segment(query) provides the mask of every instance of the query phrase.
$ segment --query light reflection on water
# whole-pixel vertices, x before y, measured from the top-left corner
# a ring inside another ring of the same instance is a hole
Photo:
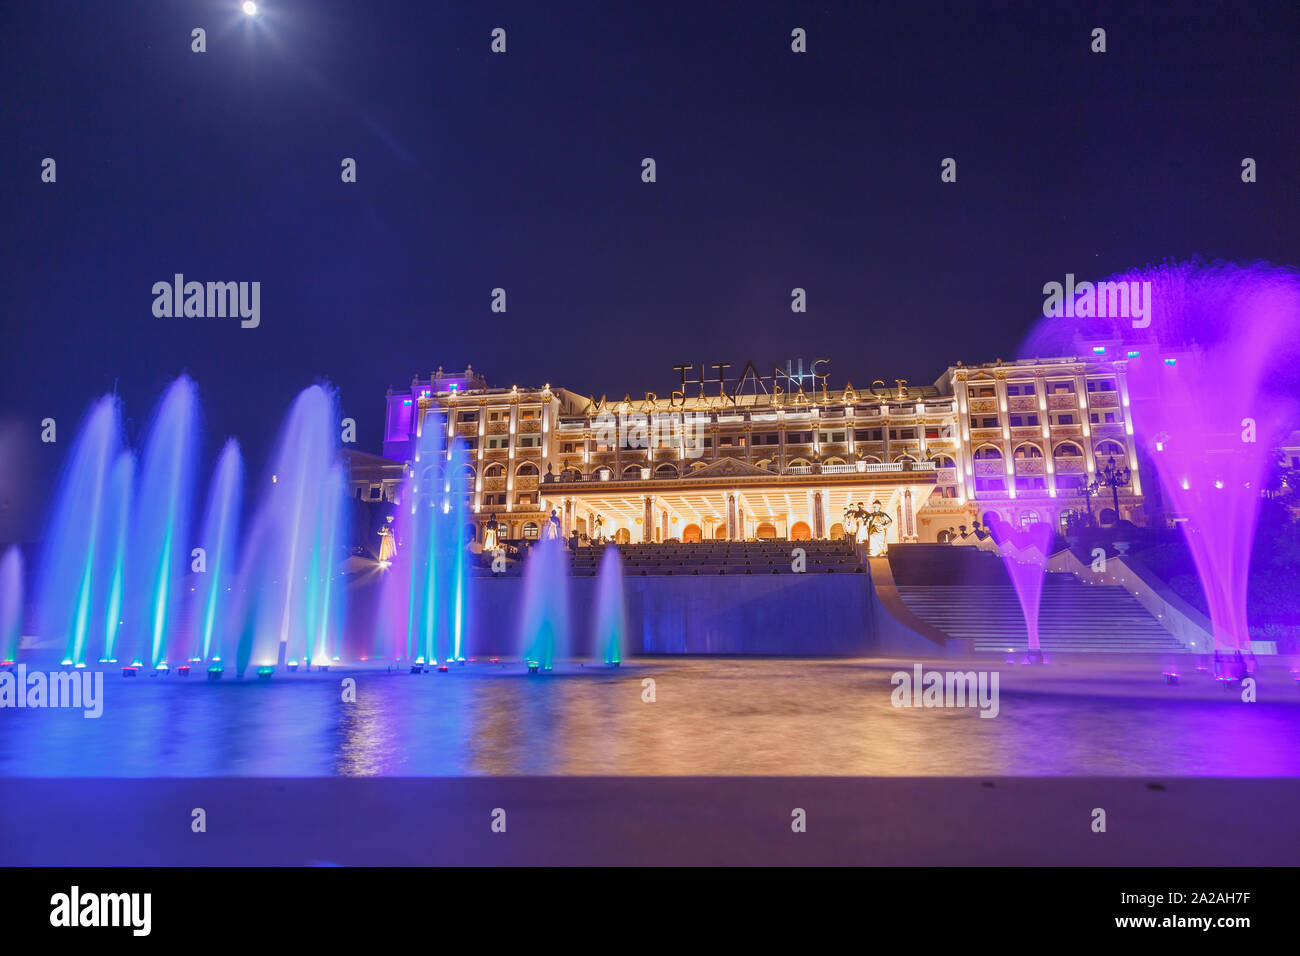
[[[1300,703],[1281,697],[1246,706],[1228,697],[1107,696],[1102,685],[1050,689],[1023,683],[1004,671],[999,717],[982,719],[975,710],[900,710],[890,706],[890,668],[860,662],[699,659],[648,663],[595,674],[534,678],[466,673],[416,675],[380,672],[280,677],[268,683],[106,677],[104,716],[90,721],[75,710],[0,710],[0,776],[853,775],[890,776],[1097,775],[1300,775]],[[339,684],[345,675],[357,680],[356,703],[343,703]],[[656,703],[641,701],[645,676],[656,679]]]

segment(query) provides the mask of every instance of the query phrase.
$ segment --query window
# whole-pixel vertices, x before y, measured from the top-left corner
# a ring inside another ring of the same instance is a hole
[[[855,431],[855,442],[878,442],[882,441],[883,429],[859,429]]]
[[[1092,379],[1087,382],[1087,388],[1088,392],[1110,391],[1116,391],[1116,381],[1112,378],[1104,379]]]
[[[1001,450],[995,447],[986,445],[979,448],[974,452],[974,460],[1001,460],[1003,456]]]
[[[913,440],[916,436],[914,428],[905,428],[901,429],[890,429],[890,440]]]
[[[974,429],[987,428],[995,428],[999,427],[997,417],[983,417],[979,418],[973,417],[970,420],[970,427]]]
[[[1015,485],[1018,490],[1042,490],[1046,489],[1046,482],[1044,477],[1040,476],[1017,476],[1015,480]]]
[[[1008,396],[1031,396],[1035,394],[1035,387],[1034,383],[1013,383],[1007,385],[1007,392]]]
[[[1032,414],[1028,415],[1010,415],[1010,425],[1013,427],[1027,427],[1038,426],[1040,422],[1037,414]]]
[[[509,436],[492,436],[487,439],[486,449],[491,450],[507,449],[509,445]]]
[[[541,412],[540,408],[520,408],[519,413],[519,420],[524,421],[535,420],[539,420],[541,416]]]
[[[1075,424],[1075,416],[1071,413],[1064,413],[1055,416],[1053,424],[1058,425],[1071,425]]]
[[[1116,413],[1112,412],[1100,413],[1094,412],[1090,414],[1090,422],[1093,424],[1114,424],[1117,422]]]
[[[1040,516],[1036,511],[1028,510],[1021,513],[1020,518],[1020,524],[1023,529],[1040,522]]]
[[[517,447],[524,448],[535,448],[540,447],[541,439],[539,435],[534,434],[519,436],[516,443]]]
[[[969,397],[974,398],[995,397],[995,386],[970,386],[968,390]]]
[[[489,493],[483,495],[482,502],[483,507],[504,507],[506,504],[506,494],[502,493]]]
[[[467,411],[460,411],[457,416],[457,421],[462,424],[467,423],[474,423],[477,419],[477,410],[469,410]]]
[[[1073,381],[1060,381],[1048,383],[1048,389],[1051,394],[1074,394],[1075,388]]]
[[[538,538],[538,525],[533,522],[527,522],[523,527],[522,532],[524,539],[534,540]]]

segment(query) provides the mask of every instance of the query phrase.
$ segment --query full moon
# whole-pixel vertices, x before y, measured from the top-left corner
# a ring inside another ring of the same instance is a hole
[[[256,3],[252,2],[252,0],[246,0],[242,5],[242,9],[245,14],[249,16],[253,16],[256,15],[258,9]]]

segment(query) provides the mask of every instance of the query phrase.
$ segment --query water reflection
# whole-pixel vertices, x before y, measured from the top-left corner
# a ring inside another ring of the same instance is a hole
[[[183,684],[177,679],[106,680],[104,716],[88,721],[77,711],[7,709],[0,713],[0,776],[179,776],[708,775],[1300,775],[1300,705],[1293,692],[1261,696],[1261,703],[1242,705],[1231,695],[1195,697],[1157,689],[1156,674],[1126,686],[1123,678],[1055,680],[1059,670],[1036,682],[1004,673],[999,717],[983,720],[976,710],[895,709],[890,703],[889,667],[842,661],[692,660],[638,665],[576,676],[493,676],[472,667],[446,674],[356,673],[356,702],[344,702],[340,675],[313,674],[278,680]],[[656,680],[656,702],[642,702],[642,679]]]

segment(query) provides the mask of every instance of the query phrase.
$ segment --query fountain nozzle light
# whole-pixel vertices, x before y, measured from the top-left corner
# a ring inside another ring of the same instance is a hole
[[[449,672],[449,667],[445,664],[441,664],[443,665],[438,665],[437,670],[444,673]]]
[[[1163,673],[1164,682],[1168,685],[1179,685],[1180,681],[1180,676],[1177,672],[1167,671]]]
[[[422,673],[424,669],[422,664],[417,663],[412,665],[410,669],[410,673],[415,674]]]
[[[138,667],[134,665],[130,665],[122,667],[122,676],[125,678],[133,678],[137,676],[138,672]]]
[[[540,670],[540,666],[538,662],[534,661],[528,661],[527,664],[529,674],[537,674]]]
[[[260,680],[270,680],[274,672],[274,667],[269,665],[265,665],[257,668],[257,678]]]
[[[177,667],[176,672],[178,677],[186,677],[190,676],[191,668],[189,665],[181,665]]]
[[[287,667],[290,672],[296,672],[299,667],[299,663],[296,661],[288,661]]]
[[[212,681],[221,679],[224,671],[222,665],[213,663],[213,665],[209,667],[207,672],[208,676],[208,680]]]

